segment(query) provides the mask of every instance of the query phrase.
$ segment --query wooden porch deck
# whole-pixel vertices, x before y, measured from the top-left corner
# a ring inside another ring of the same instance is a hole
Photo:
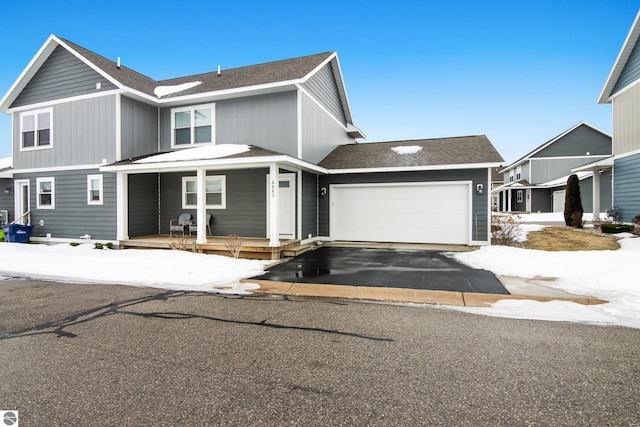
[[[226,246],[228,237],[207,237],[207,243],[197,245],[195,236],[183,236],[175,235],[171,237],[168,235],[152,235],[132,238],[120,242],[120,248],[125,249],[182,249],[199,253],[212,254],[230,256],[232,255],[230,251]],[[302,245],[299,240],[289,239],[281,239],[279,247],[269,247],[269,239],[253,238],[245,238],[239,237],[242,242],[239,258],[266,259],[277,260],[298,255],[312,248],[312,244]]]

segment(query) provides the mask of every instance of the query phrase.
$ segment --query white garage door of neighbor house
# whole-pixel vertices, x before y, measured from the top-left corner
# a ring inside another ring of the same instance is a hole
[[[466,183],[450,183],[424,184],[400,183],[398,184],[347,184],[330,186],[330,232],[332,240],[420,243],[470,244],[470,185]]]

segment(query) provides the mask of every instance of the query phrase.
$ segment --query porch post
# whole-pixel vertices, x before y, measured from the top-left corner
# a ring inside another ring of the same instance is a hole
[[[117,216],[116,231],[116,239],[119,241],[129,240],[128,229],[128,174],[121,172],[117,172],[116,177],[116,184],[117,188],[116,197],[116,212]]]
[[[279,230],[278,226],[279,210],[279,169],[276,162],[270,165],[269,180],[269,195],[268,199],[269,219],[269,223],[267,224],[269,232],[269,247],[275,247],[279,246]]]
[[[508,189],[507,206],[507,212],[511,212],[512,208],[512,189]]]
[[[206,172],[202,167],[197,170],[197,183],[196,181],[197,191],[196,218],[197,230],[196,243],[203,244],[207,242],[206,233]]]
[[[600,210],[600,174],[598,169],[593,170],[593,188],[592,190],[593,194],[593,198],[592,209],[593,219],[599,218]]]

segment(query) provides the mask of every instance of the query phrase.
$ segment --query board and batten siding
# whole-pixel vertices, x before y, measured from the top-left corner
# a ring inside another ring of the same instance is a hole
[[[612,104],[613,112],[613,133],[614,137],[613,150],[613,154],[620,155],[638,150],[640,150],[640,84],[639,83],[613,98]]]
[[[114,85],[64,48],[58,45],[26,86],[12,103],[11,107],[18,107],[77,96],[98,93],[117,88]],[[97,83],[101,85],[100,89],[95,88]]]
[[[52,143],[50,148],[31,150],[21,150],[20,119],[20,114],[28,114],[28,111],[13,112],[13,162],[14,170],[100,164],[104,161],[108,163],[116,161],[116,120],[115,95],[106,96],[60,103],[52,106],[52,124],[51,135]]]
[[[533,158],[556,157],[587,156],[589,155],[594,156],[600,155],[605,156],[612,154],[612,146],[611,137],[603,134],[586,125],[583,124],[545,148],[531,156]]]
[[[640,215],[640,154],[636,154],[618,159],[614,160],[614,205],[620,208],[621,220],[630,224],[636,215]]]
[[[297,103],[295,91],[277,93],[224,100],[215,101],[215,126],[216,144],[242,144],[253,145],[297,157]],[[171,151],[171,108],[161,108],[161,120],[160,151]]]
[[[302,239],[308,238],[309,236],[314,237],[318,236],[318,199],[319,195],[318,180],[318,176],[307,172],[303,172],[302,177]]]
[[[137,174],[128,176],[128,234],[131,238],[136,237],[160,234],[159,201],[159,176],[155,173]]]
[[[14,180],[29,179],[30,193],[31,225],[35,226],[32,232],[32,237],[46,237],[49,232],[52,238],[76,239],[87,234],[93,239],[116,240],[116,175],[111,173],[102,173],[96,169],[86,170],[33,173],[28,175],[14,174]],[[37,181],[38,177],[54,177],[54,209],[37,209]],[[103,205],[89,205],[87,198],[87,175],[101,174],[103,178]],[[41,220],[44,225],[39,226]]]
[[[543,159],[531,159],[531,167],[532,171],[531,176],[531,184],[541,184],[561,178],[572,174],[571,170],[576,167],[600,160],[606,156],[594,156],[586,157],[578,158]]]
[[[311,95],[337,119],[344,125],[346,125],[346,118],[332,67],[332,63],[328,63],[319,70],[302,85]]]
[[[121,160],[158,152],[158,108],[136,101],[122,95],[121,100]]]
[[[206,175],[224,175],[226,179],[226,209],[208,209],[207,213],[212,214],[211,230],[214,236],[227,236],[231,234],[236,234],[243,237],[251,237],[266,238],[266,206],[267,190],[266,177],[268,169],[259,169],[208,171]],[[169,234],[169,224],[171,219],[177,219],[181,213],[190,213],[195,219],[196,209],[182,209],[182,176],[195,176],[195,173],[162,173],[160,179],[160,234]]]
[[[318,163],[339,145],[354,143],[356,141],[348,135],[345,128],[343,127],[318,106],[316,103],[303,93],[301,95],[301,120],[302,154],[301,158],[306,161],[313,163]]]
[[[352,174],[321,175],[319,186],[327,189],[327,195],[319,197],[319,232],[321,236],[330,236],[330,184],[338,184],[408,182],[425,182],[472,181],[471,232],[471,239],[475,241],[490,241],[489,230],[489,219],[488,214],[490,200],[486,190],[481,195],[475,190],[477,184],[483,184],[485,189],[490,188],[488,180],[488,169],[453,170],[437,171]],[[432,202],[442,206],[442,224],[446,227],[447,203],[442,200],[436,200]]]

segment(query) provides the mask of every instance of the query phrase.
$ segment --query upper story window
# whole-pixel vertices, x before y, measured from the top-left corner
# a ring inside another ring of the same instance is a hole
[[[49,148],[52,146],[52,109],[45,109],[36,111],[28,112],[21,115],[20,125],[21,145],[21,150]]]
[[[55,209],[55,182],[53,177],[48,177],[46,178],[36,178],[37,194],[37,209]]]
[[[514,172],[515,171],[511,170],[509,172],[509,182],[513,182],[514,178]]]
[[[214,121],[215,115],[215,104],[210,104],[192,107],[180,108],[175,108],[171,110],[172,141],[172,147],[189,147],[195,144],[210,143],[214,143],[215,131]]]
[[[521,179],[521,166],[517,166],[516,169],[516,181],[522,180]]]

